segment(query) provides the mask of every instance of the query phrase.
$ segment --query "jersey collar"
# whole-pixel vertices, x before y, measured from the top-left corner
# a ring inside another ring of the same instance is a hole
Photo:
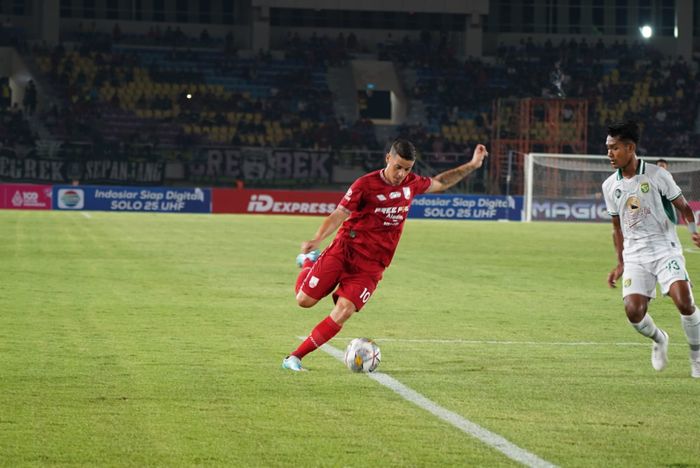
[[[640,159],[638,159],[638,164],[636,170],[636,175],[638,175],[645,174],[646,170],[646,164],[644,160]],[[622,177],[623,178],[621,169],[617,169],[617,180],[622,180]]]
[[[384,169],[381,169],[379,173],[381,180],[387,184],[393,187],[395,187],[397,186],[393,184],[385,177],[384,173]]]

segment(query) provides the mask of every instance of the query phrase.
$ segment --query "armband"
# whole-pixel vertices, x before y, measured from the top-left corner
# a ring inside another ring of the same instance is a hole
[[[692,234],[690,235],[696,234],[698,233],[697,226],[695,222],[693,222],[687,224],[688,231]]]

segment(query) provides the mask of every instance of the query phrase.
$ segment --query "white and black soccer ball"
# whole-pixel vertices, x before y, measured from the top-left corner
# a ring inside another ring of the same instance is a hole
[[[354,338],[348,345],[345,352],[344,361],[347,368],[354,372],[372,372],[376,370],[381,360],[381,350],[373,340],[366,338]]]

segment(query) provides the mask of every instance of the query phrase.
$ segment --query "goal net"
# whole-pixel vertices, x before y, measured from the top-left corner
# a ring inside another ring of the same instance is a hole
[[[614,172],[607,157],[598,155],[583,155],[530,153],[525,156],[525,171],[524,200],[525,221],[546,220],[573,221],[598,221],[609,220],[602,193],[601,184]],[[670,163],[668,168],[687,200],[700,203],[700,158],[685,158],[654,156],[644,156],[639,158],[652,165],[661,157]]]

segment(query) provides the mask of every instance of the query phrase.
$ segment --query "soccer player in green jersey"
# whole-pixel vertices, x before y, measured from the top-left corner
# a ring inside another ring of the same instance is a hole
[[[656,297],[657,282],[663,294],[671,298],[681,314],[681,320],[690,348],[691,376],[700,379],[700,311],[694,301],[681,244],[678,238],[675,225],[670,219],[661,198],[666,197],[686,221],[693,243],[700,248],[700,236],[697,231],[695,216],[669,172],[638,158],[636,150],[639,139],[639,127],[637,123],[629,121],[609,126],[606,142],[607,152],[612,168],[616,170],[602,185],[608,213],[612,216],[614,246],[617,254],[617,264],[608,275],[608,285],[615,288],[618,278],[623,277],[622,293],[626,315],[633,327],[641,334],[653,340],[652,353],[652,367],[659,372],[668,364],[668,334],[656,326],[651,316],[647,313],[650,300]]]

